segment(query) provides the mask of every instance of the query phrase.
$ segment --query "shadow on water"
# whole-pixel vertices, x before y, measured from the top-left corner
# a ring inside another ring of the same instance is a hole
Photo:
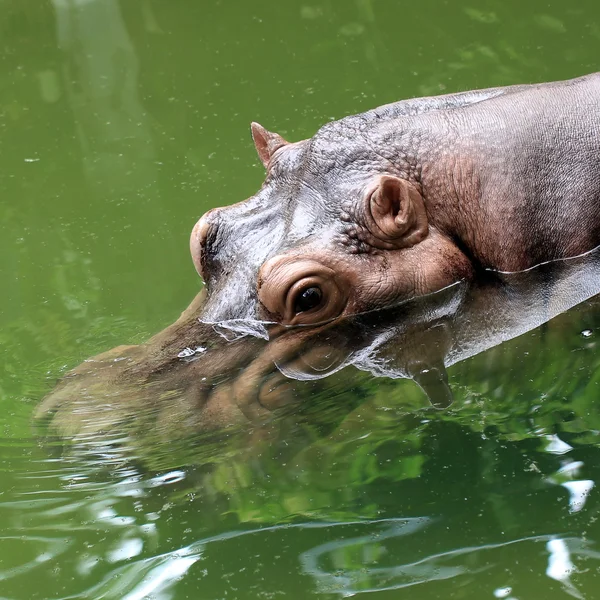
[[[523,273],[495,274],[471,284],[463,283],[388,310],[355,316],[315,328],[273,329],[269,340],[248,336],[229,342],[211,326],[201,323],[203,295],[199,294],[177,321],[142,345],[119,347],[88,360],[69,373],[37,408],[36,419],[50,448],[57,439],[62,453],[73,461],[73,488],[82,498],[58,510],[93,511],[95,527],[108,523],[126,532],[118,546],[107,552],[118,565],[84,596],[140,598],[173,585],[201,565],[208,589],[219,589],[219,577],[234,577],[238,585],[253,585],[251,576],[225,573],[233,563],[245,565],[243,537],[261,558],[255,572],[278,560],[276,548],[292,547],[287,558],[318,593],[350,595],[371,591],[398,590],[426,582],[430,585],[420,598],[439,598],[444,580],[460,577],[478,587],[480,574],[489,572],[490,595],[511,598],[509,581],[521,581],[521,590],[551,579],[558,593],[582,598],[578,585],[587,577],[581,565],[600,558],[591,543],[570,533],[579,530],[581,512],[595,484],[589,467],[598,461],[597,442],[600,420],[595,405],[599,369],[594,332],[600,318],[595,296],[600,290],[600,250],[583,256],[544,265]],[[197,536],[188,545],[169,550],[147,541],[164,527]],[[115,507],[126,499],[144,499],[144,523],[133,514],[124,517]],[[297,597],[287,581],[270,581],[269,588]],[[508,579],[493,568],[496,563],[516,565]],[[577,447],[579,459],[568,457]]]

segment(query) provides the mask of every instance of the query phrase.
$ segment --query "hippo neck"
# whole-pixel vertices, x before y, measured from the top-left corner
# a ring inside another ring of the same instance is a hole
[[[393,156],[400,176],[407,176],[421,186],[430,223],[454,242],[476,263],[486,268],[504,271],[523,270],[545,261],[576,256],[599,244],[600,228],[597,217],[600,200],[597,157],[600,150],[598,116],[598,77],[591,77],[563,83],[502,88],[452,96],[403,102],[381,109],[390,118],[371,128],[369,143],[377,149],[389,144],[388,156]],[[560,228],[555,225],[556,217],[562,220]],[[565,106],[572,106],[574,110],[565,112]]]

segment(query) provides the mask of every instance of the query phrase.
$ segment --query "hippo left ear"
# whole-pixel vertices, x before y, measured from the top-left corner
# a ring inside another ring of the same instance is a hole
[[[274,151],[289,143],[277,133],[270,132],[256,122],[251,122],[251,129],[252,135],[258,155],[265,168],[267,168]]]
[[[407,181],[394,176],[382,175],[379,179],[376,186],[368,196],[366,209],[368,229],[375,239],[375,245],[384,248],[404,248],[412,246],[418,243],[428,235],[428,221],[423,198],[417,188]]]

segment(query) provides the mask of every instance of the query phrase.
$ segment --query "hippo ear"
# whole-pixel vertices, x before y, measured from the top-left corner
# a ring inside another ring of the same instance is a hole
[[[383,175],[379,180],[376,187],[369,196],[367,209],[368,227],[372,235],[386,248],[404,248],[412,246],[424,239],[428,233],[428,222],[422,195],[414,186],[405,180],[393,176]]]
[[[281,147],[289,143],[276,133],[270,132],[256,122],[251,122],[251,129],[252,135],[258,155],[266,169],[274,152]]]

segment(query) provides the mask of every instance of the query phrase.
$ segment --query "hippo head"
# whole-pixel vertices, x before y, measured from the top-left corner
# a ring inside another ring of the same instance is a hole
[[[266,179],[257,194],[247,200],[231,206],[211,210],[198,221],[191,235],[191,251],[196,268],[206,283],[208,295],[202,318],[205,322],[220,323],[235,330],[257,322],[279,323],[285,325],[314,325],[345,316],[393,305],[406,299],[436,291],[465,276],[471,266],[457,247],[433,226],[428,217],[420,183],[420,166],[386,141],[385,127],[381,133],[381,141],[375,143],[371,128],[365,133],[365,122],[356,116],[325,125],[312,139],[291,143],[253,122],[252,133],[258,154],[267,171]]]

